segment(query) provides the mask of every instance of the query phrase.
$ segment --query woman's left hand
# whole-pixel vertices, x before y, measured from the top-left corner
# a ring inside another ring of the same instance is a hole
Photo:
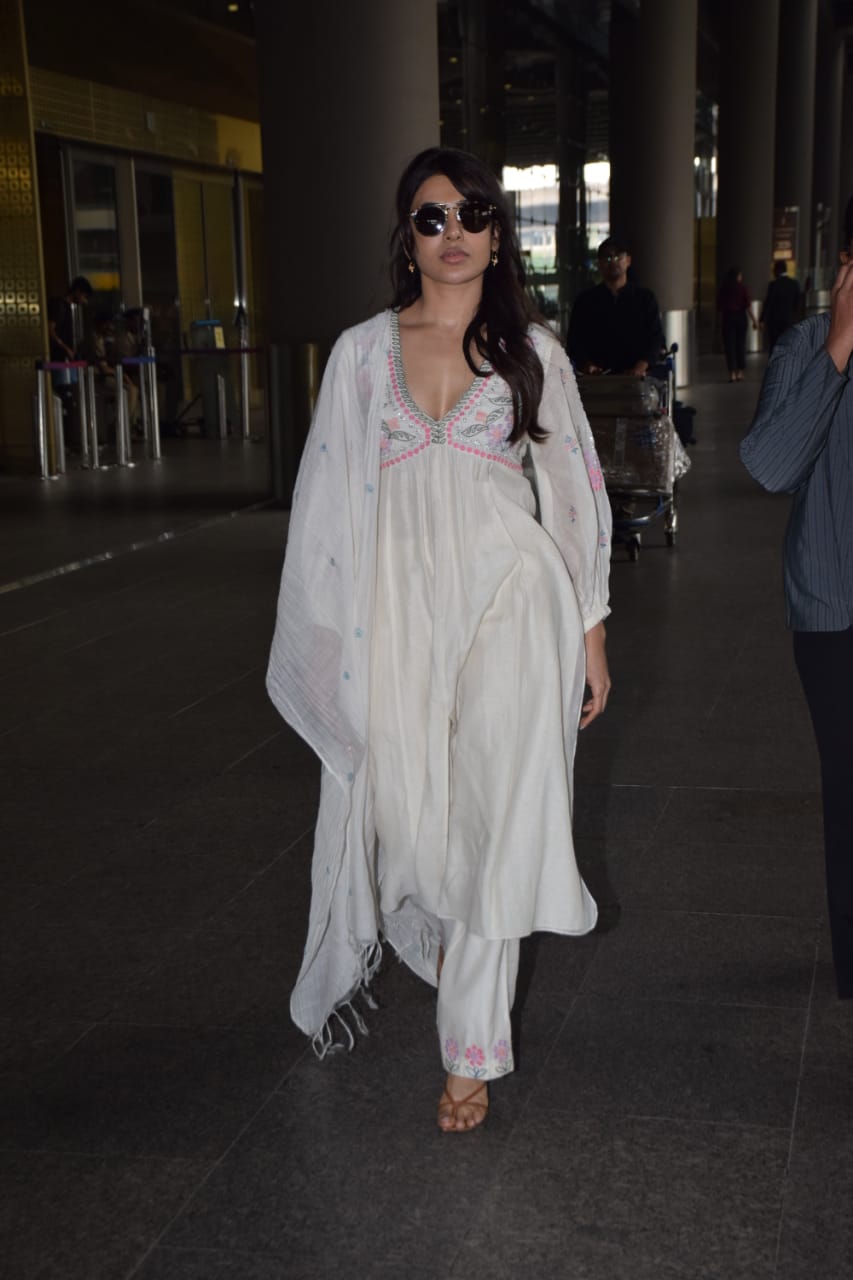
[[[585,634],[586,662],[586,681],[591,695],[583,705],[579,728],[583,729],[605,710],[611,685],[605,647],[605,633],[604,622],[599,622]]]

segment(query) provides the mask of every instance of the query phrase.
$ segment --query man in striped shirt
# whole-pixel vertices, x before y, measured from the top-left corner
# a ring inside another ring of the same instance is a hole
[[[793,630],[794,656],[812,718],[821,764],[829,916],[838,997],[853,1000],[853,391],[849,366],[853,343],[853,198],[845,213],[845,247],[831,298],[831,313],[811,317],[784,333],[774,348],[765,375],[756,415],[739,453],[751,475],[770,492],[791,492],[793,501],[784,543],[784,577],[788,626]]]

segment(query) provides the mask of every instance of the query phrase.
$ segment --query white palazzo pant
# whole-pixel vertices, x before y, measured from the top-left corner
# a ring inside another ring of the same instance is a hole
[[[514,999],[519,956],[519,939],[487,940],[470,933],[459,920],[439,920],[444,958],[438,984],[437,1021],[440,1048],[445,1070],[459,1076],[487,1080],[497,1078],[513,1070],[513,1060],[510,1015]]]

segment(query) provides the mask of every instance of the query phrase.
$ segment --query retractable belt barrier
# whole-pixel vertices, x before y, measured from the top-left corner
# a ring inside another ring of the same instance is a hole
[[[145,355],[134,357],[124,357],[119,362],[122,367],[137,366],[140,371],[140,402],[143,431],[152,460],[159,461],[162,457],[156,375],[156,356],[153,348],[147,347]],[[129,443],[129,423],[127,437]]]
[[[261,354],[265,348],[242,343],[235,347],[180,348],[177,353],[182,356],[201,357],[236,355],[240,357],[240,415],[242,440],[251,440],[249,393],[249,355]],[[227,434],[227,427],[225,403],[225,385],[223,376],[217,373],[217,388],[218,436],[224,439]]]
[[[57,361],[35,361],[36,389],[33,399],[34,429],[39,470],[42,480],[53,479],[65,472],[66,468],[61,397],[52,392],[49,375],[53,372],[77,370],[79,390],[78,405],[80,424],[82,464],[85,468],[100,469],[96,396],[95,391],[95,367],[85,360]],[[139,369],[140,407],[144,437],[151,460],[161,461],[162,455],[156,371],[157,355],[150,345],[144,355],[122,358],[116,362],[116,460],[119,467],[133,467],[131,434],[126,391],[120,371],[133,366]],[[264,347],[242,344],[236,347],[208,348],[178,348],[175,354],[182,356],[236,355],[240,357],[240,403],[241,435],[244,440],[251,440],[249,404],[249,356],[263,353]],[[227,435],[227,418],[224,376],[217,374],[218,435],[224,439]],[[52,440],[55,459],[55,472],[51,472],[49,436]],[[50,395],[53,401],[52,434],[48,406]]]

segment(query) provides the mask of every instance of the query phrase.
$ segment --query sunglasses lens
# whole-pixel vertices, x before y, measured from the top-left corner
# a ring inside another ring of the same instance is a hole
[[[446,222],[445,210],[438,204],[423,204],[412,217],[416,229],[422,236],[435,236],[440,234],[444,229]]]
[[[458,216],[464,230],[474,234],[482,232],[489,226],[492,219],[492,211],[490,205],[477,201],[465,201],[458,206]]]

